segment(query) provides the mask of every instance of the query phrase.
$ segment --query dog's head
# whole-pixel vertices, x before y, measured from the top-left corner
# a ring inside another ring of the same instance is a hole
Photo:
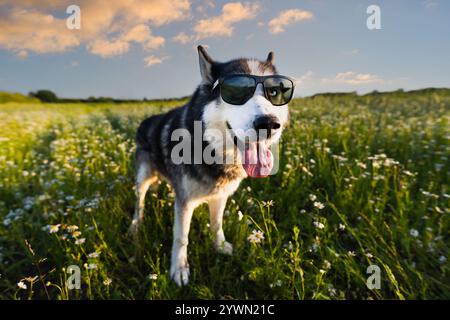
[[[288,120],[288,103],[283,104],[283,99],[277,99],[277,95],[283,94],[276,85],[270,88],[271,81],[280,81],[265,78],[266,76],[279,75],[274,65],[274,53],[270,52],[264,61],[242,58],[223,63],[214,61],[201,45],[198,49],[202,83],[200,87],[202,91],[209,94],[208,104],[204,111],[203,119],[207,127],[226,128],[234,140],[244,144],[244,149],[242,163],[247,175],[253,177],[260,177],[269,175],[273,166],[273,157],[269,147],[278,141]],[[239,99],[240,90],[229,86],[225,97],[223,83],[224,79],[233,79],[228,82],[232,84],[237,75],[251,75],[247,80],[251,85],[256,83],[256,88],[247,90],[246,97]],[[233,101],[236,97],[232,97],[235,91],[239,102]],[[291,91],[286,93],[292,97],[293,85]]]

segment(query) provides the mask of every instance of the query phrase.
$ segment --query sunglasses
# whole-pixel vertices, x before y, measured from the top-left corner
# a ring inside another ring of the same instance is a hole
[[[238,74],[234,75],[231,75],[220,78],[218,84],[220,88],[220,93],[223,100],[229,104],[236,105],[243,105],[253,96],[258,84],[262,84],[265,97],[275,106],[279,106],[287,104],[292,98],[294,90],[294,83],[290,78],[280,75],[258,76],[243,74]]]

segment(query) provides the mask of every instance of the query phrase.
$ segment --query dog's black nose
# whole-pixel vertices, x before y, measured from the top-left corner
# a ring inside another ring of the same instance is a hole
[[[269,115],[263,115],[265,116],[260,116],[254,120],[253,124],[255,129],[259,135],[260,130],[266,130],[267,132],[267,137],[270,137],[273,129],[274,130],[279,129],[281,126],[276,117]]]

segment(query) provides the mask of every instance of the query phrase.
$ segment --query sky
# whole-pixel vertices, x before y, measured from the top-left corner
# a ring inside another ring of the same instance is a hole
[[[200,44],[205,45],[212,58],[217,61],[225,61],[240,57],[265,58],[270,51],[275,51],[275,62],[279,73],[296,78],[296,96],[308,96],[320,92],[355,91],[362,93],[374,90],[387,91],[402,88],[408,90],[429,87],[450,87],[450,0],[268,0],[244,1],[192,0],[0,0],[0,91],[8,91],[26,93],[40,89],[50,89],[61,97],[84,98],[91,96],[105,96],[117,98],[166,98],[190,95],[201,81],[196,46]],[[65,11],[70,4],[80,7],[80,29],[68,29],[66,21],[71,15]],[[380,9],[380,29],[369,29],[367,7],[377,5]]]

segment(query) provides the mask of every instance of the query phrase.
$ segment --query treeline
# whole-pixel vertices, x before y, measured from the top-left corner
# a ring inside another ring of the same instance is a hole
[[[1,92],[0,90],[0,103],[10,102],[31,103],[104,103],[141,103],[146,102],[159,103],[184,101],[190,98],[190,96],[186,96],[177,98],[155,99],[117,99],[109,97],[96,97],[92,96],[85,99],[79,98],[60,98],[55,93],[50,90],[37,90],[39,91],[29,93],[28,96],[19,93]],[[387,92],[373,91],[363,95],[358,95],[357,91],[347,92],[319,93],[306,98],[312,99],[324,97],[333,98],[379,96],[377,95],[404,97],[416,94],[437,94],[443,96],[450,96],[450,88],[425,88],[423,89],[405,91],[402,89]]]
[[[337,97],[341,98],[346,97],[356,97],[375,96],[379,95],[390,96],[404,96],[414,94],[436,94],[450,96],[450,88],[425,88],[423,89],[411,90],[407,91],[400,89],[393,91],[379,91],[375,90],[371,92],[362,95],[358,95],[357,91],[347,92],[332,92],[314,94],[308,98],[329,97]]]

